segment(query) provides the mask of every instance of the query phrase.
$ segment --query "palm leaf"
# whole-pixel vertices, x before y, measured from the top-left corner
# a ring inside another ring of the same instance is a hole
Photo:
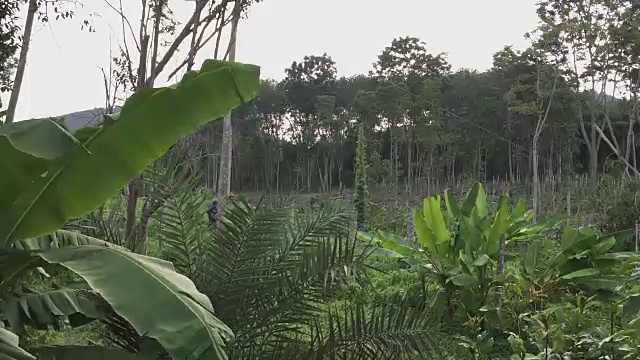
[[[0,321],[0,358],[4,360],[35,360],[35,357],[19,347],[19,337],[13,333],[3,327],[5,326]]]
[[[157,188],[164,186],[167,195],[162,205],[159,209],[159,215],[156,219],[158,231],[156,235],[160,243],[161,251],[164,257],[170,259],[179,271],[193,279],[199,274],[197,270],[202,263],[202,257],[204,256],[205,240],[209,233],[206,218],[206,197],[194,190],[197,186],[198,179],[197,174],[190,173],[188,168],[175,163],[179,156],[170,156],[168,164],[155,168],[151,175],[146,177]]]
[[[337,358],[360,359],[386,359],[420,355],[424,357],[441,358],[438,354],[437,345],[438,330],[430,325],[430,319],[426,312],[419,312],[404,302],[396,303],[387,302],[383,305],[370,307],[360,304],[353,304],[349,306],[333,306],[328,309],[324,319],[328,324],[327,326],[318,320],[311,334],[312,344],[307,358],[312,359]]]

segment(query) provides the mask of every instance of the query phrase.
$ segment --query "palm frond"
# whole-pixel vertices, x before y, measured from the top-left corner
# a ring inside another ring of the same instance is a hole
[[[182,273],[194,279],[198,272],[198,266],[202,264],[202,259],[206,237],[209,231],[203,209],[207,198],[191,191],[178,191],[166,200],[160,211],[157,219],[159,226],[158,234],[161,241],[161,254],[173,262],[175,267]]]
[[[235,304],[246,301],[246,296],[264,287],[276,269],[277,265],[274,260],[283,249],[286,237],[286,227],[289,216],[288,212],[280,210],[265,212],[258,211],[243,200],[231,200],[226,205],[224,217],[213,231],[209,249],[207,265],[209,275],[208,283],[215,309],[236,308]]]
[[[437,345],[439,336],[438,329],[430,323],[430,318],[426,312],[419,312],[404,302],[396,303],[390,302],[383,305],[368,306],[361,304],[335,305],[328,308],[324,318],[316,321],[316,325],[312,328],[310,349],[306,358],[313,359],[389,359],[412,358],[419,355],[423,358],[441,358]]]
[[[355,241],[350,241],[348,235],[349,216],[334,209],[325,209],[319,212],[296,214],[290,209],[262,211],[251,208],[246,202],[238,201],[227,208],[221,226],[215,231],[211,255],[211,268],[221,273],[226,282],[217,281],[212,296],[215,309],[220,312],[220,317],[235,330],[236,339],[232,352],[236,358],[255,358],[254,354],[265,354],[282,343],[294,344],[306,335],[314,320],[322,313],[322,305],[331,288],[353,279],[357,279],[366,265],[355,246]]]

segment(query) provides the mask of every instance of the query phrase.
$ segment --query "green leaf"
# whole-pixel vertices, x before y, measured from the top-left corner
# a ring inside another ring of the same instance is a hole
[[[541,257],[541,253],[542,245],[541,241],[535,241],[528,245],[525,257],[524,265],[526,273],[530,274],[534,274]]]
[[[58,159],[63,157],[75,148],[81,147],[79,142],[68,132],[57,123],[49,119],[36,119],[24,121],[16,122],[0,127],[0,142],[9,144],[13,148],[12,151],[20,151],[33,157],[48,160]]]
[[[633,315],[640,314],[640,294],[633,294],[631,295],[630,295],[624,300],[623,305],[623,310],[626,315]]]
[[[53,233],[35,238],[27,239],[16,241],[13,245],[14,248],[27,251],[45,251],[73,246],[91,245],[98,246],[118,246],[109,243],[102,240],[80,234],[75,232],[64,230],[58,230]]]
[[[432,231],[435,236],[435,241],[437,244],[442,243],[449,240],[450,235],[447,228],[442,211],[441,206],[441,201],[439,196],[435,197],[424,199],[424,215],[426,220],[429,227]]]
[[[462,213],[466,216],[470,216],[471,212],[476,205],[477,199],[481,190],[482,185],[480,183],[476,183],[468,193],[464,200],[462,208]]]
[[[20,195],[28,191],[32,181],[43,175],[47,168],[47,164],[53,161],[59,161],[73,149],[77,146],[75,139],[53,121],[47,120],[37,120],[21,121],[0,127],[0,155],[2,159],[0,163],[0,187],[0,209],[7,209],[14,204]],[[50,141],[42,141],[46,136]]]
[[[596,245],[593,250],[595,254],[603,254],[608,252],[616,244],[616,240],[614,237],[610,237],[603,240]]]
[[[563,229],[563,232],[561,238],[561,245],[562,251],[565,251],[569,249],[576,241],[578,237],[578,231],[568,226]]]
[[[465,286],[469,286],[477,284],[477,278],[471,275],[467,274],[459,274],[449,279],[449,281],[458,286],[465,287]]]
[[[525,199],[521,198],[518,202],[516,206],[509,217],[508,222],[510,224],[512,224],[522,219],[523,216],[525,216],[526,208],[527,203]]]
[[[200,71],[190,73],[175,87],[153,89],[144,87],[126,101],[117,119],[109,124],[104,124],[84,145],[86,149],[77,147],[65,154],[65,161],[35,162],[0,144],[0,157],[14,168],[21,168],[23,162],[31,171],[1,171],[13,175],[10,184],[22,183],[18,188],[0,186],[0,202],[4,214],[0,221],[0,245],[18,239],[34,237],[51,232],[60,227],[69,219],[76,218],[96,208],[120,189],[178,140],[213,119],[222,117],[236,107],[256,96],[259,85],[259,68],[245,64],[214,61],[206,61]],[[44,138],[40,153],[46,144],[47,149],[54,147]],[[8,204],[5,199],[14,198],[17,193],[18,198]]]
[[[88,297],[87,290],[73,289],[62,289],[39,293],[34,293],[24,294],[10,298],[2,305],[3,313],[6,317],[12,329],[21,331],[25,325],[42,330],[47,330],[51,327],[57,328],[59,319],[64,318],[68,318],[70,327],[76,327],[85,325],[93,320],[102,318],[102,314]]]
[[[623,287],[625,283],[624,279],[616,276],[598,276],[594,277],[579,278],[576,281],[593,289],[598,290],[619,291]]]
[[[488,256],[485,254],[483,254],[477,259],[473,262],[473,265],[479,267],[485,266],[490,260],[489,256]]]
[[[434,234],[428,226],[426,221],[417,209],[414,209],[412,215],[413,213],[413,218],[414,228],[418,242],[423,246],[423,248],[435,254],[438,254]]]
[[[0,359],[5,360],[34,360],[37,358],[19,347],[19,337],[13,333],[6,329],[4,327],[0,321]]]
[[[214,316],[212,306],[208,298],[197,290],[194,284],[186,277],[175,272],[170,263],[125,251],[117,247],[107,246],[84,245],[57,249],[38,254],[47,262],[59,264],[78,274],[98,293],[107,301],[115,311],[132,325],[138,333],[157,340],[176,359],[226,359],[225,342],[231,340],[233,335],[230,329]]]
[[[576,271],[570,273],[562,276],[559,278],[566,280],[572,280],[578,278],[590,277],[591,276],[597,275],[601,272],[597,269],[593,268],[586,268],[588,269],[583,269]]]
[[[475,207],[477,208],[479,217],[483,218],[488,215],[487,214],[487,210],[486,195],[483,184],[479,184],[478,190],[478,194],[476,200]]]
[[[499,209],[496,215],[493,223],[490,228],[489,235],[487,241],[487,254],[490,256],[497,254],[499,251],[501,238],[504,234],[506,230],[506,221],[508,214],[508,205],[507,198],[504,194],[500,198],[500,202]]]
[[[416,257],[422,255],[420,252],[401,243],[405,240],[396,235],[380,232],[374,236],[365,232],[358,231],[357,236],[356,236],[359,240],[379,246],[385,250],[389,250],[392,254],[386,254],[390,256],[395,252],[395,256],[404,257]]]
[[[458,204],[457,200],[454,197],[449,189],[445,190],[445,202],[447,209],[449,215],[451,219],[456,219],[460,217],[461,215],[461,211]]]

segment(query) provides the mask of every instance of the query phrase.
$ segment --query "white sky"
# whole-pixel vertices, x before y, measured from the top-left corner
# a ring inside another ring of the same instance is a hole
[[[251,8],[248,19],[241,22],[239,30],[237,60],[261,65],[263,77],[282,79],[285,67],[307,55],[319,55],[326,52],[336,61],[340,77],[369,71],[378,54],[397,36],[415,36],[426,42],[432,53],[446,52],[454,69],[465,68],[486,69],[491,66],[492,54],[505,45],[513,45],[519,48],[525,47],[524,33],[533,29],[536,23],[535,0],[265,0]],[[104,102],[104,91],[100,66],[107,68],[112,50],[117,49],[119,22],[116,14],[104,4],[104,0],[86,0],[87,5],[79,13],[97,12],[101,14],[94,22],[97,33],[80,32],[79,21],[82,15],[76,19],[53,22],[50,26],[37,23],[28,60],[28,65],[17,111],[17,119],[51,116],[102,106]],[[170,0],[179,15],[186,15],[195,3],[184,0]],[[123,0],[124,3],[135,5],[139,1]],[[3,101],[6,107],[8,100],[5,94]],[[138,12],[132,7],[132,14]]]

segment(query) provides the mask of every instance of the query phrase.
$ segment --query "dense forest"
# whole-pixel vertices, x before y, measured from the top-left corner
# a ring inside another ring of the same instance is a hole
[[[634,0],[546,0],[537,2],[538,26],[525,35],[529,45],[525,50],[507,46],[496,52],[488,70],[456,69],[417,37],[399,36],[380,52],[369,72],[345,79],[328,53],[294,59],[281,81],[261,78],[259,66],[235,61],[237,29],[260,0],[198,0],[189,5],[189,17],[177,17],[179,4],[170,0],[144,0],[133,12],[120,1],[104,1],[118,17],[122,38],[108,70],[102,69],[106,112],[99,122],[73,129],[61,118],[16,120],[17,99],[29,96],[22,87],[34,22],[77,21],[82,30],[96,31],[91,20],[76,12],[78,3],[56,0],[0,1],[0,91],[9,93],[9,102],[0,111],[0,360],[130,359],[134,360],[377,359],[640,360],[640,173],[637,168],[640,126],[640,3]],[[213,57],[198,64],[196,56],[208,42],[216,47]]]
[[[492,68],[483,72],[467,69],[452,71],[445,54],[431,54],[426,44],[413,37],[397,38],[381,52],[369,73],[347,78],[336,78],[337,68],[329,55],[311,55],[294,61],[282,81],[262,80],[259,98],[234,116],[236,132],[233,174],[234,191],[324,191],[353,186],[357,124],[363,124],[368,142],[369,177],[372,183],[398,191],[421,194],[434,189],[433,183],[451,183],[458,178],[471,178],[485,181],[499,178],[512,183],[530,180],[536,177],[562,178],[582,174],[595,178],[599,174],[613,172],[619,162],[625,174],[634,172],[636,158],[638,55],[635,9],[631,5],[617,7],[614,15],[609,8],[585,9],[577,3],[564,5],[551,2],[540,4],[541,27],[529,35],[532,47],[520,51],[508,46],[494,54]],[[209,143],[220,137],[202,133],[202,154],[210,154],[220,145]],[[222,131],[218,124],[210,124],[213,133]]]

